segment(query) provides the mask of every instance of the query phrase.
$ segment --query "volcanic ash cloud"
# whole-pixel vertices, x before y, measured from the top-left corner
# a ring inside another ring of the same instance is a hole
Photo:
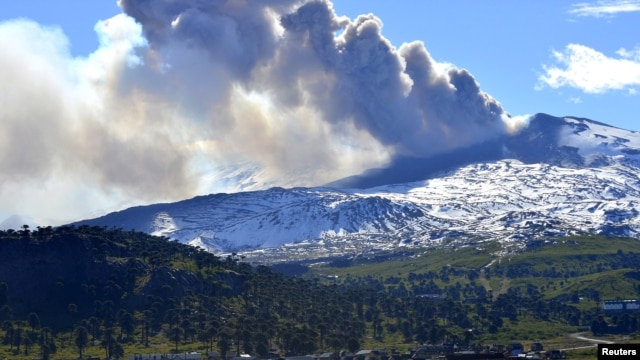
[[[474,144],[511,131],[501,119],[508,118],[498,102],[482,91],[470,72],[436,63],[420,41],[394,47],[382,34],[382,21],[371,13],[352,20],[336,15],[329,1],[170,1],[119,1],[124,13],[95,25],[102,46],[85,58],[74,58],[68,53],[69,44],[61,31],[24,20],[1,23],[0,80],[2,87],[0,115],[2,124],[0,168],[4,211],[20,212],[43,200],[41,217],[69,210],[69,217],[86,210],[88,198],[93,206],[112,206],[118,202],[145,202],[175,200],[204,192],[216,186],[197,180],[203,170],[248,163],[260,169],[259,183],[287,186],[317,185],[387,163],[396,155],[427,156]]]

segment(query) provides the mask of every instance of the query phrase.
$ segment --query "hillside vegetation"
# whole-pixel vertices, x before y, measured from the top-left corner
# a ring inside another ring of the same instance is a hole
[[[633,298],[639,294],[638,270],[640,247],[638,240],[585,237],[536,243],[527,250],[507,256],[499,254],[500,244],[485,243],[456,250],[446,249],[407,252],[390,260],[360,258],[315,266],[303,277],[287,277],[264,266],[250,266],[235,254],[220,257],[171,240],[139,233],[88,226],[32,229],[0,232],[0,358],[74,358],[87,355],[120,358],[132,354],[192,351],[244,352],[264,357],[270,353],[303,354],[340,349],[385,348],[408,349],[422,343],[454,342],[462,344],[560,338],[567,333],[612,324],[630,334],[638,331],[638,317],[603,318],[598,301],[610,297]]]
[[[483,342],[506,342],[516,339],[526,342],[536,339],[554,338],[570,332],[608,326],[608,331],[629,334],[638,332],[639,314],[605,317],[601,307],[602,301],[616,299],[640,299],[640,243],[637,239],[586,235],[536,241],[516,251],[505,251],[501,244],[490,241],[455,249],[444,247],[406,252],[402,259],[393,254],[371,257],[361,256],[354,259],[319,264],[313,267],[309,276],[336,279],[337,283],[347,284],[362,278],[384,284],[385,291],[399,295],[418,296],[422,294],[439,296],[466,304],[473,317],[491,310],[498,311],[502,320],[494,323],[495,327],[473,326],[476,340]]]

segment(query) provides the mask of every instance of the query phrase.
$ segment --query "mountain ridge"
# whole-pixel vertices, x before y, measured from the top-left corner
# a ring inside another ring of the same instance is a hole
[[[516,243],[544,236],[561,236],[579,233],[594,233],[637,237],[640,233],[640,178],[639,174],[640,134],[589,120],[570,117],[558,118],[540,113],[532,118],[527,128],[517,134],[444,155],[431,162],[399,159],[389,167],[343,181],[344,188],[324,187],[286,189],[282,188],[226,194],[212,194],[172,203],[136,207],[77,223],[139,230],[152,234],[165,236],[215,252],[252,252],[259,258],[277,248],[278,257],[296,256],[305,257],[335,254],[356,253],[373,249],[392,249],[408,246],[427,246],[444,241],[461,244],[491,238]],[[421,179],[409,181],[413,176]]]
[[[397,157],[387,167],[371,169],[362,174],[340,179],[327,184],[328,187],[349,188],[365,188],[395,183],[411,182],[425,179],[456,168],[478,162],[490,162],[512,157],[527,163],[537,163],[541,162],[564,166],[583,166],[582,160],[576,153],[578,148],[558,143],[559,133],[562,128],[567,126],[567,119],[614,128],[606,124],[585,118],[567,117],[558,118],[542,113],[532,116],[525,129],[514,135],[504,134],[494,139],[446,153],[425,158],[406,156]],[[635,133],[630,131],[619,129],[626,132]],[[546,146],[553,147],[545,150]],[[536,151],[531,152],[532,146]]]

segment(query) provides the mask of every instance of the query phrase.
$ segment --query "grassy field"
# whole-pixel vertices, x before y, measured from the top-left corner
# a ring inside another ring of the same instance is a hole
[[[552,239],[528,250],[507,254],[499,252],[503,245],[492,241],[456,249],[442,248],[415,250],[405,257],[388,261],[357,260],[347,267],[334,267],[327,265],[313,267],[310,276],[326,277],[335,275],[342,279],[347,276],[358,277],[372,276],[378,278],[399,277],[406,280],[410,273],[421,274],[431,271],[437,272],[447,266],[459,269],[473,269],[481,271],[483,267],[511,269],[525,269],[525,274],[517,276],[499,276],[483,277],[477,280],[497,295],[510,287],[520,287],[530,284],[544,289],[544,296],[550,298],[590,289],[598,290],[605,298],[625,298],[637,296],[640,285],[640,280],[634,278],[631,273],[640,278],[640,261],[633,267],[618,265],[622,256],[638,256],[640,252],[640,240],[625,238],[611,238],[599,236],[582,236],[563,239]],[[468,281],[464,276],[450,280],[459,282],[464,285]],[[541,276],[545,273],[557,275],[554,276]]]
[[[590,347],[591,343],[573,338],[567,333],[542,340],[545,350],[558,349],[567,349],[568,359],[596,360],[597,356],[595,347]],[[174,344],[167,342],[167,339],[160,337],[153,337],[148,348],[140,344],[125,344],[125,359],[131,355],[140,354],[161,354],[182,353],[194,351],[205,355],[207,351],[203,344],[197,343],[184,345],[180,344],[176,352]],[[389,350],[393,348],[405,353],[408,349],[420,347],[418,343],[402,343],[401,338],[388,338],[384,342],[368,337],[362,345],[363,349],[376,349],[383,348]],[[71,344],[69,337],[62,335],[58,344],[58,351],[52,355],[52,359],[63,360],[73,360],[78,359],[78,349]],[[23,350],[20,354],[5,349],[0,352],[0,359],[32,360],[39,357],[39,349],[37,345],[32,347],[28,355],[25,355]],[[105,351],[97,342],[86,348],[83,353],[84,358],[91,357],[105,359]],[[511,342],[519,342],[523,344],[526,350],[530,348],[534,340],[513,338],[506,342],[498,336],[495,340],[487,339],[486,344],[507,344]],[[636,337],[609,336],[601,339],[622,343],[640,343],[640,338]],[[513,328],[517,332],[527,333],[528,330]],[[559,332],[566,330],[561,328]]]
[[[441,248],[417,250],[404,258],[381,262],[370,260],[354,261],[349,267],[332,267],[328,265],[313,267],[311,273],[315,276],[325,277],[335,275],[340,279],[347,277],[370,277],[382,279],[396,277],[407,283],[409,273],[422,274],[430,271],[437,272],[446,266],[464,270],[477,270],[482,275],[474,282],[492,291],[495,296],[505,292],[510,288],[525,288],[532,285],[538,288],[545,299],[567,298],[574,295],[571,301],[563,300],[583,311],[592,311],[599,308],[603,299],[624,299],[640,297],[640,261],[635,261],[640,251],[640,242],[636,239],[583,236],[542,241],[522,251],[508,253],[500,252],[502,245],[497,242],[486,242],[458,249]],[[527,345],[536,340],[547,342],[554,348],[588,347],[589,343],[572,338],[568,334],[590,330],[584,327],[577,327],[551,321],[544,321],[530,317],[520,317],[518,323],[511,323],[505,318],[503,327],[495,334],[484,334],[475,340],[484,343],[507,343],[515,340]],[[436,279],[437,285],[467,284],[471,281],[464,276],[450,276],[447,282]],[[576,358],[585,359],[596,358],[595,349],[578,349],[571,352]],[[518,275],[485,276],[482,268],[488,265],[490,270],[500,267],[504,274],[513,273]],[[387,347],[392,346],[398,348],[416,346],[397,342],[390,344],[377,344],[372,340],[371,346]],[[595,291],[599,294],[596,298],[585,296]]]
[[[312,268],[311,276],[325,277],[331,275],[336,275],[343,278],[348,275],[356,277],[365,277],[371,275],[382,278],[394,276],[407,277],[409,273],[421,274],[431,271],[438,271],[444,267],[449,266],[473,269],[479,269],[497,259],[499,255],[495,254],[500,248],[500,244],[493,242],[489,242],[457,249],[439,248],[415,250],[403,258],[377,262],[379,261],[365,259],[356,261],[350,267],[334,267],[325,265]]]
[[[128,359],[130,355],[141,354],[161,354],[182,353],[195,351],[203,354],[207,352],[205,345],[199,342],[187,344],[178,344],[178,350],[175,349],[175,344],[162,336],[157,336],[150,339],[150,346],[146,347],[139,342],[135,343],[124,344],[124,351],[125,355],[124,359]],[[79,355],[77,347],[72,343],[71,334],[57,334],[57,352],[50,357],[56,360],[71,360],[79,359]],[[20,353],[15,353],[15,347],[12,352],[3,347],[0,353],[0,359],[5,360],[15,359],[18,360],[32,360],[40,357],[40,349],[38,345],[33,345],[26,355],[23,346]],[[106,355],[105,349],[101,346],[99,340],[91,342],[89,346],[83,350],[83,356],[85,359],[89,357],[104,359]]]
[[[376,258],[362,258],[352,261],[349,266],[333,266],[325,264],[312,267],[306,276],[333,281],[337,275],[338,283],[347,278],[362,278],[371,277],[382,280],[396,277],[410,286],[410,274],[441,273],[443,269],[455,269],[455,275],[433,279],[438,286],[451,286],[457,283],[463,286],[472,282],[492,291],[494,296],[505,293],[512,288],[525,288],[532,285],[538,288],[544,299],[563,298],[582,311],[590,311],[600,307],[600,300],[585,295],[597,291],[600,299],[629,298],[640,298],[640,261],[634,262],[640,251],[640,241],[633,239],[592,236],[575,237],[542,241],[522,251],[506,253],[502,251],[503,245],[494,241],[483,242],[457,249],[444,247],[408,250],[401,256],[390,254],[378,254]],[[473,341],[484,344],[507,344],[511,342],[521,342],[527,349],[535,341],[541,341],[547,349],[567,349],[571,359],[597,359],[595,348],[588,348],[589,342],[577,339],[569,334],[581,332],[589,333],[586,327],[571,326],[559,321],[538,319],[528,314],[521,314],[515,323],[504,317],[504,324],[495,334],[485,332],[477,336]],[[124,344],[125,358],[134,354],[163,353],[195,351],[205,353],[206,349],[203,343],[178,344],[178,348],[161,333],[151,339],[149,348],[137,342]],[[361,345],[362,349],[394,348],[402,352],[420,345],[416,343],[405,343],[400,332],[386,333],[383,341],[367,336]],[[57,350],[52,359],[78,359],[78,351],[73,342],[71,334],[57,334]],[[18,353],[3,346],[0,351],[0,359],[33,359],[39,357],[39,346],[34,344],[27,355],[23,349]],[[97,341],[84,350],[84,356],[105,358],[105,351]],[[624,337],[607,337],[609,341],[623,342],[640,342],[638,336]],[[173,265],[178,268],[191,269],[196,266],[192,261],[175,260]],[[384,325],[393,323],[396,319],[384,318]],[[472,280],[467,274],[472,272],[480,274]],[[138,287],[149,278],[141,278]],[[0,339],[4,338],[4,332],[0,328]],[[139,339],[141,334],[135,334],[134,338]],[[462,332],[466,329],[455,329]]]

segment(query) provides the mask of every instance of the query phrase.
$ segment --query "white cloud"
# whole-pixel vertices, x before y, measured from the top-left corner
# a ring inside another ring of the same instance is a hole
[[[579,44],[570,44],[562,51],[554,51],[553,53],[556,63],[551,65],[543,65],[544,73],[539,76],[539,84],[536,89],[540,89],[546,85],[555,89],[563,87],[570,87],[579,89],[587,93],[598,94],[613,90],[624,90],[633,93],[632,89],[640,85],[640,54],[637,50],[629,51],[622,49],[617,52],[618,57],[609,57],[598,51]]]
[[[586,2],[574,4],[569,12],[570,14],[578,16],[589,17],[609,17],[617,15],[618,13],[639,12],[640,10],[640,1],[636,0],[603,0],[595,2]]]
[[[623,48],[622,48],[615,53],[617,54],[623,58],[629,59],[638,62],[640,62],[640,47],[637,47],[633,50],[627,50]]]

